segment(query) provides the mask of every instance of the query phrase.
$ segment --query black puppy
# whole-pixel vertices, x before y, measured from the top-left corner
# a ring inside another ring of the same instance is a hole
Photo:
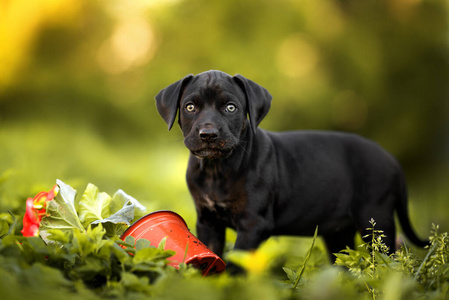
[[[365,236],[371,217],[377,222],[376,228],[384,231],[386,245],[395,250],[395,232],[394,211],[396,211],[405,234],[415,245],[424,246],[427,242],[420,240],[412,230],[407,212],[407,199],[405,182],[401,168],[394,158],[375,143],[354,134],[307,131],[276,133],[258,129],[258,125],[269,111],[272,97],[266,89],[240,75],[232,76],[219,71],[209,71],[195,76],[189,75],[160,91],[156,98],[157,109],[171,130],[179,110],[179,124],[183,132],[185,145],[191,152],[187,172],[187,183],[196,205],[198,238],[220,256],[223,252],[226,226],[237,230],[236,249],[254,249],[271,235],[312,235],[317,225],[332,259],[333,254],[348,246],[354,248],[354,236],[357,231]]]

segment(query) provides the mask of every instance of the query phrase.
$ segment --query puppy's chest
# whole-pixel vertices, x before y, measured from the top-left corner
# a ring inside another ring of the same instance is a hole
[[[208,215],[222,220],[229,224],[232,223],[236,216],[240,216],[246,205],[247,200],[246,177],[241,174],[232,167],[221,164],[212,164],[200,163],[196,160],[191,158],[186,176],[188,186],[195,203],[197,210],[202,214]]]
[[[243,209],[246,202],[246,189],[239,181],[224,182],[220,180],[216,180],[214,181],[210,181],[198,186],[197,192],[194,196],[196,203],[196,205],[214,212],[221,216],[230,215],[238,215]]]

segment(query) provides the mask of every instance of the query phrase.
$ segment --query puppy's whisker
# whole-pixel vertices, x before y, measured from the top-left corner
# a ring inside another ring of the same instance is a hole
[[[244,143],[240,142],[236,145],[239,147],[247,154],[249,155],[250,154],[247,150],[245,146],[242,144],[246,144]]]

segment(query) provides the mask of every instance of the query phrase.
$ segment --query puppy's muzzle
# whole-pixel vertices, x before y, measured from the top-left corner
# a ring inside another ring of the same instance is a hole
[[[219,132],[217,128],[211,127],[207,127],[205,128],[201,128],[199,131],[199,136],[202,141],[205,142],[209,143],[214,142],[217,140]]]
[[[208,123],[199,126],[197,130],[197,138],[188,140],[192,141],[196,141],[196,143],[186,143],[187,147],[191,150],[192,154],[193,154],[199,158],[217,159],[220,158],[228,157],[232,152],[233,147],[229,140],[224,136],[219,126]]]

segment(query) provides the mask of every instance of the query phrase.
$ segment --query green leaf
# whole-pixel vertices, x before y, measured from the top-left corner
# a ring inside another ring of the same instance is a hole
[[[77,229],[83,232],[86,231],[81,223],[75,208],[74,201],[75,201],[76,191],[68,185],[57,179],[57,183],[60,189],[59,192],[53,200],[47,203],[47,215],[42,219],[40,229],[40,234],[44,241],[49,242],[48,237],[48,230],[53,229],[57,229],[65,231],[70,230]]]
[[[290,269],[286,267],[283,267],[284,272],[288,275],[287,276],[292,284],[296,283],[297,275],[295,271]]]
[[[4,220],[0,220],[0,238],[4,236],[8,233],[9,229],[9,225],[7,221]]]
[[[87,256],[89,257],[86,257],[83,265],[77,266],[76,267],[76,271],[85,281],[89,281],[93,280],[96,276],[104,272],[105,266],[102,262],[101,260],[96,257],[92,256]]]
[[[135,217],[135,212],[138,211],[140,215],[145,211],[145,207],[138,202],[138,201],[121,190],[119,190],[114,194],[112,198],[107,194],[103,192],[99,192],[98,188],[92,184],[88,184],[79,204],[80,208],[80,219],[84,227],[91,225],[102,224],[106,230],[106,234],[111,237],[115,235],[120,236],[129,226],[131,222]]]
[[[129,226],[134,217],[134,205],[128,202],[118,211],[112,215],[104,219],[96,220],[91,223],[93,225],[99,224],[103,224],[107,232],[106,234],[109,236],[117,235],[120,236]]]
[[[94,221],[104,219],[110,216],[110,212],[111,198],[108,194],[103,192],[99,192],[98,188],[90,182],[87,186],[79,203],[79,207],[80,219],[84,227],[86,227]]]
[[[122,272],[122,277],[120,282],[127,288],[131,290],[142,292],[150,293],[151,292],[151,288],[149,282],[149,278],[147,277],[139,277],[129,272]]]
[[[125,242],[126,244],[134,246],[135,244],[135,238],[132,236],[126,236],[125,238]]]
[[[127,247],[126,246],[128,245],[124,244],[121,240],[116,240],[113,244],[111,248],[111,251],[115,256],[121,264],[124,264],[125,262],[129,257],[129,253],[128,248],[124,249],[123,246]]]
[[[309,259],[315,243],[318,233],[318,226],[317,226],[314,234],[311,246],[307,254],[303,265],[294,283],[294,287],[292,288],[296,289],[302,277]]]
[[[26,286],[32,290],[45,288],[50,289],[58,289],[71,287],[73,283],[64,278],[63,274],[58,270],[44,265],[40,263],[34,263],[30,268],[22,270],[22,284]]]
[[[159,242],[158,249],[163,250],[165,250],[166,243],[167,237],[165,237]],[[188,246],[187,244],[187,246],[186,249]],[[187,252],[187,249],[186,250]]]
[[[146,211],[146,207],[144,206],[137,200],[131,196],[125,193],[123,190],[119,189],[113,196],[112,198],[110,210],[111,210],[111,213],[115,212],[123,207],[126,203],[130,202],[134,207],[135,212],[135,217],[140,217],[144,215]]]
[[[109,222],[105,222],[107,223],[98,223],[98,224],[102,224],[104,229],[106,230],[106,235],[111,238],[115,236],[120,237],[123,233],[129,226],[125,224],[116,224]],[[93,224],[94,227],[96,224]]]
[[[134,264],[146,263],[155,262],[160,260],[164,260],[172,256],[177,253],[175,251],[169,250],[164,251],[157,248],[151,247],[147,248],[142,249],[136,253],[133,260]]]
[[[138,241],[137,239],[136,246],[136,250],[138,250],[138,251],[142,249],[150,247],[150,241],[146,239],[139,239]]]
[[[101,245],[106,242],[105,241],[103,238],[106,232],[101,224],[98,224],[100,225],[95,227],[89,226],[87,232],[87,236],[95,243],[99,245]]]
[[[61,243],[62,244],[66,244],[70,242],[70,235],[66,232],[59,230],[54,229],[50,229],[46,232],[48,233],[47,239],[57,242]]]
[[[56,182],[59,187],[59,191],[57,195],[62,200],[69,206],[72,211],[76,213],[76,210],[74,202],[77,194],[76,190],[75,190],[70,186],[61,181],[58,178]]]
[[[97,219],[91,222],[91,224],[95,224],[102,223],[110,222],[115,224],[119,224],[119,223],[128,225],[129,226],[131,221],[134,217],[134,205],[129,203],[127,203],[118,211],[112,215],[106,218],[102,219]]]

